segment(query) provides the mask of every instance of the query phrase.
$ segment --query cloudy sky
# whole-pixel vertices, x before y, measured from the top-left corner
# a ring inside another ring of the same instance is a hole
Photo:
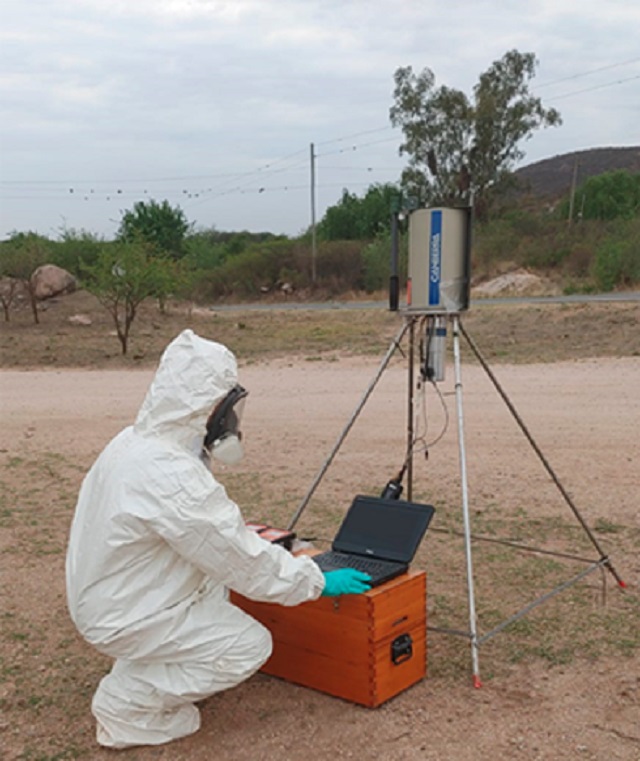
[[[630,0],[392,0],[0,0],[0,239],[12,232],[32,230],[54,238],[67,228],[113,237],[123,212],[139,201],[153,199],[179,205],[195,227],[299,234],[311,224],[311,143],[316,157],[316,218],[338,200],[344,187],[361,195],[372,182],[396,181],[404,164],[397,151],[402,135],[389,124],[394,71],[401,66],[433,70],[437,82],[471,93],[479,74],[510,49],[535,53],[540,63],[531,90],[562,113],[563,126],[538,131],[525,145],[525,164],[582,148],[640,145],[640,3]]]

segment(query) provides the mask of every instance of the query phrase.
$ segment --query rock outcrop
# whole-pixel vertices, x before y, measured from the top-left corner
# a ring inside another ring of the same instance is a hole
[[[34,289],[36,299],[43,300],[59,295],[71,293],[76,289],[76,280],[69,272],[55,265],[47,264],[39,267],[35,270],[31,278],[31,282]]]

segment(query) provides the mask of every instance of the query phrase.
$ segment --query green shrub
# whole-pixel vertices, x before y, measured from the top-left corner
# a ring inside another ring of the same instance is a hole
[[[222,265],[208,271],[203,272],[194,292],[194,297],[198,302],[233,296],[238,298],[259,296],[265,290],[270,290],[281,281],[283,272],[290,273],[298,270],[295,253],[296,243],[290,240],[276,240],[249,246],[245,251],[227,259]]]
[[[183,245],[185,253],[184,258],[193,269],[202,270],[212,270],[221,265],[226,260],[226,250],[224,245],[213,243],[202,235],[195,235],[186,239]]]
[[[576,242],[570,249],[563,263],[563,273],[570,277],[581,278],[589,277],[591,270],[593,261],[595,257],[595,249],[587,242]]]
[[[547,226],[546,221],[538,215],[528,211],[516,209],[508,212],[504,215],[504,221],[509,224],[514,234],[519,237],[538,237],[544,234]]]
[[[604,291],[611,291],[617,286],[631,286],[640,282],[640,243],[637,238],[635,240],[617,241],[607,241],[598,248],[594,264],[594,277],[599,288]]]
[[[390,233],[380,235],[363,249],[362,255],[364,270],[364,289],[369,293],[388,289],[391,270],[391,238]],[[400,281],[406,281],[408,260],[408,241],[407,236],[403,235],[400,240],[399,260],[398,264]]]
[[[473,269],[477,269],[480,274],[488,274],[493,264],[497,261],[513,261],[519,242],[518,236],[509,221],[505,219],[494,219],[488,222],[476,224],[474,232],[473,251]]]
[[[97,236],[84,230],[65,229],[62,233],[60,240],[53,245],[51,251],[51,262],[73,274],[77,278],[81,277],[83,265],[93,266],[97,261],[101,253],[109,244]]]
[[[355,240],[323,241],[318,247],[316,272],[317,276],[316,286],[333,293],[350,290],[361,290],[363,286],[363,262],[362,258],[363,242]]]
[[[632,219],[640,214],[640,172],[633,173],[627,170],[616,170],[591,177],[579,186],[575,194],[573,209],[573,219],[593,219],[602,220],[625,219]],[[570,199],[566,198],[558,208],[559,217],[566,220],[569,215]]]

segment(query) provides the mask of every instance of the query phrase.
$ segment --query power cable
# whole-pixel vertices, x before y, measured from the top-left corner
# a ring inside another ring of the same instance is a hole
[[[569,76],[547,82],[534,86],[533,90],[538,90],[564,82],[588,76],[592,74],[635,63],[640,62],[640,58],[636,58],[625,61],[608,65],[587,71],[582,72]]]
[[[555,96],[546,99],[547,102],[577,95],[621,84],[640,79],[640,74],[635,76],[620,80],[591,87],[557,96]]]
[[[365,135],[389,130],[394,128],[390,126],[385,126],[387,127],[382,127],[351,134],[337,138],[316,143],[317,146],[332,144],[330,143],[341,142],[345,140],[351,139]]]
[[[91,185],[96,185],[110,183],[117,186],[135,182],[150,184],[157,182],[163,182],[226,178],[230,180],[260,173],[307,151],[299,150],[265,164],[256,169],[245,172],[229,172],[207,175],[187,175],[168,177],[133,179],[100,180],[92,179],[32,180],[0,180],[0,185],[21,185],[28,184],[35,185],[40,184],[45,185],[60,184],[65,186],[82,184]]]
[[[333,151],[329,151],[316,155],[316,158],[320,158],[325,156],[345,153],[354,151],[360,148],[369,147],[373,145],[376,145],[397,140],[397,136],[392,138],[388,138],[381,140],[362,144],[358,144],[347,147],[349,148],[344,148]]]
[[[305,158],[297,162],[294,167],[306,162],[307,148],[299,150],[246,172],[226,172],[217,174],[193,175],[181,175],[152,178],[137,178],[109,180],[83,179],[35,180],[0,180],[0,185],[35,184],[61,184],[65,186],[83,184],[94,185],[111,183],[117,186],[136,182],[150,184],[157,182],[161,182],[215,179],[222,178],[231,180],[240,179],[263,172],[283,162],[305,153]],[[350,134],[317,143],[317,145],[325,145],[335,143],[365,135],[393,129],[392,127],[383,127]],[[384,140],[352,146],[347,149],[341,149],[330,153],[339,153],[376,144],[380,142],[388,142]]]

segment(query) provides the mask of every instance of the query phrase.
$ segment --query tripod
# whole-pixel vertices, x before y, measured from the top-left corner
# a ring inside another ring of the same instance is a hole
[[[469,627],[467,632],[428,627],[438,632],[465,636],[470,642],[473,685],[480,688],[479,650],[481,645],[540,605],[599,569],[604,568],[612,574],[621,589],[625,585],[546,458],[473,340],[462,325],[459,313],[429,314],[429,320],[438,320],[440,326],[451,323],[453,348],[458,447],[465,556]],[[565,502],[582,528],[598,555],[598,559],[586,559],[578,556],[541,550],[507,541],[500,542],[521,550],[540,552],[586,563],[586,567],[579,573],[533,601],[483,634],[479,634],[475,601],[472,541],[502,541],[497,539],[473,536],[471,532],[464,425],[460,341],[462,335],[516,422]],[[405,313],[403,324],[392,341],[378,369],[335,444],[299,505],[288,526],[290,530],[295,526],[396,351],[400,349],[403,338],[408,334],[408,378],[407,459],[405,463],[407,479],[407,499],[411,501],[413,490],[413,471],[415,372],[415,337],[417,323],[424,318],[424,314]]]

